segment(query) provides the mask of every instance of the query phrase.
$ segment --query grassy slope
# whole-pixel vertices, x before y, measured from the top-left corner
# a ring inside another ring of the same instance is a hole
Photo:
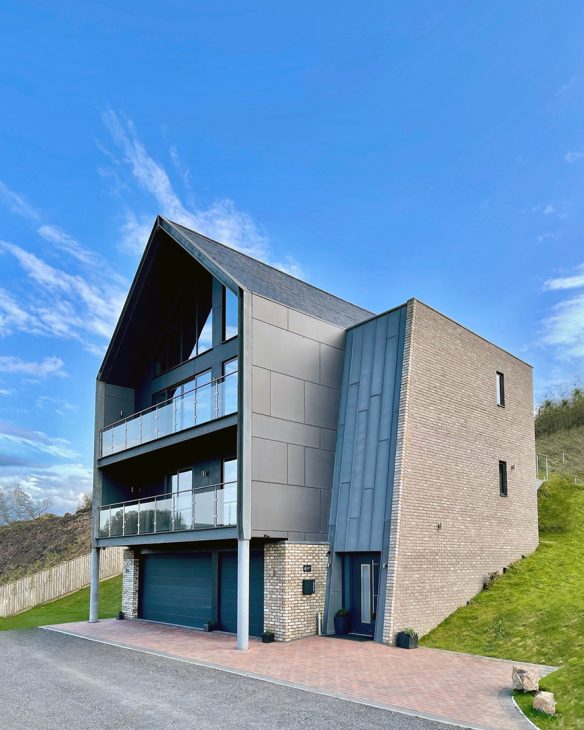
[[[86,620],[88,616],[89,604],[89,588],[85,588],[70,595],[52,602],[42,605],[8,618],[0,618],[0,630],[22,629],[44,625]],[[114,617],[119,612],[121,604],[121,575],[100,583],[100,603],[99,618],[105,618]]]
[[[536,552],[512,566],[506,574],[498,578],[492,588],[479,594],[470,604],[458,610],[422,640],[422,645],[516,660],[563,666],[560,670],[541,681],[541,688],[555,692],[559,713],[558,719],[547,720],[537,713],[530,713],[530,717],[541,727],[548,727],[551,722],[558,728],[584,728],[584,487],[577,487],[557,477],[541,488],[539,501],[541,545]],[[523,702],[531,705],[531,697]]]
[[[537,440],[537,453],[548,456],[550,467],[554,472],[559,472],[571,477],[571,481],[574,481],[574,476],[579,483],[584,483],[584,425],[540,436]],[[561,459],[564,452],[564,460]]]
[[[18,522],[0,527],[0,585],[45,569],[89,552],[90,548],[90,512],[80,512],[63,516],[47,516],[34,520]]]

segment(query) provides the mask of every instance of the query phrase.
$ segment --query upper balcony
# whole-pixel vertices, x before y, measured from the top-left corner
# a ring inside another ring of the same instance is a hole
[[[238,372],[234,371],[203,385],[194,388],[109,425],[100,431],[99,458],[105,457],[223,417],[237,412],[238,382]]]

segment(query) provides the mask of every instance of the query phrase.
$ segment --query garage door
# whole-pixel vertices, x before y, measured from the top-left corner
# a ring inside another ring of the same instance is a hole
[[[219,622],[221,630],[236,633],[237,628],[237,552],[232,552],[220,553],[219,562]],[[264,568],[263,551],[252,551],[250,553],[250,618],[249,631],[251,635],[259,636],[263,632],[264,590]]]
[[[144,619],[201,628],[212,617],[212,566],[211,553],[183,553],[145,555],[142,564],[140,607],[140,616]]]

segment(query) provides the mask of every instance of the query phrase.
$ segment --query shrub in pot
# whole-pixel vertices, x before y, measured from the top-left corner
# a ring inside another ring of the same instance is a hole
[[[270,643],[274,642],[275,636],[275,635],[273,631],[264,631],[262,634],[261,639],[262,643]]]
[[[416,632],[412,628],[408,628],[398,632],[396,639],[396,646],[400,648],[411,649],[417,648],[418,644],[418,636]]]
[[[334,619],[335,633],[341,635],[348,634],[351,629],[351,617],[350,613],[347,609],[341,608],[336,613]]]

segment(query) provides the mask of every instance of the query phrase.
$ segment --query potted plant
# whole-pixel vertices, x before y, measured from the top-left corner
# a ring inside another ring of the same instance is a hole
[[[275,636],[274,632],[272,631],[267,630],[262,633],[261,639],[262,643],[270,643],[274,642]]]
[[[349,633],[351,629],[351,616],[349,611],[344,608],[340,608],[336,613],[334,619],[335,633],[340,635],[344,635]]]
[[[397,633],[396,646],[400,648],[413,649],[418,647],[418,636],[415,630],[411,628],[407,628]]]

